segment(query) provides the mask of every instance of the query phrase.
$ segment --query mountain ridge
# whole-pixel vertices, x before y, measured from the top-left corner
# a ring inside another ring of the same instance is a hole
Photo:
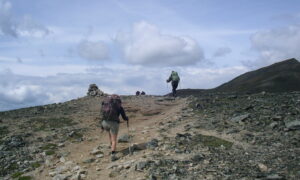
[[[283,92],[300,91],[300,63],[296,58],[291,58],[277,63],[251,71],[245,73],[240,75],[229,81],[214,88],[210,89],[178,89],[177,92],[178,96],[198,95],[201,93],[225,93],[223,92],[230,93],[258,93],[263,91],[268,92]]]

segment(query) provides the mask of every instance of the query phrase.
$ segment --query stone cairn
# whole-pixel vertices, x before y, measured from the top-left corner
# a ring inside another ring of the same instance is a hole
[[[90,84],[89,87],[87,94],[87,96],[97,97],[96,96],[98,97],[101,96],[104,96],[104,92],[100,90],[96,84]]]

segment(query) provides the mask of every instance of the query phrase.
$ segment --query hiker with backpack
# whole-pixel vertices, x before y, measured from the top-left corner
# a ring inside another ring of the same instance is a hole
[[[117,137],[118,133],[120,120],[119,117],[121,113],[121,115],[123,120],[127,121],[127,125],[129,120],[125,113],[124,109],[122,106],[122,102],[120,96],[116,95],[111,95],[106,98],[102,103],[101,112],[102,117],[101,120],[101,127],[102,129],[107,131],[109,135],[109,138],[111,146],[111,160],[113,161],[117,160],[116,155],[115,157],[116,151]]]
[[[170,76],[167,80],[166,82],[168,83],[171,82],[172,86],[172,93],[173,97],[176,97],[176,90],[178,86],[180,79],[178,73],[176,71],[172,71],[171,75]]]

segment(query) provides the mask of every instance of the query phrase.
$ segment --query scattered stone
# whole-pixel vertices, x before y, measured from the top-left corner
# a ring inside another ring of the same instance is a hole
[[[55,171],[53,172],[49,172],[49,176],[53,177],[56,176],[57,173]]]
[[[269,175],[265,178],[268,180],[284,180],[285,178],[281,176],[280,176],[277,174],[271,174],[273,175]]]
[[[94,148],[92,152],[89,153],[93,155],[103,154],[104,153],[100,150],[96,148]]]
[[[84,160],[83,163],[92,163],[96,160],[94,158],[91,158]]]
[[[261,163],[259,163],[258,166],[261,172],[267,172],[268,170],[267,166]]]
[[[156,139],[152,139],[152,140],[148,142],[146,146],[147,146],[148,149],[152,149],[153,151],[157,146],[158,148],[158,140]]]
[[[277,127],[278,127],[278,123],[276,122],[274,122],[270,124],[270,127],[273,129]]]
[[[201,154],[197,154],[195,155],[190,159],[195,162],[199,162],[203,160],[204,160],[204,156]]]
[[[285,123],[286,128],[289,130],[300,130],[300,120],[296,120],[294,121],[293,121]]]
[[[250,116],[250,114],[248,113],[243,115],[237,116],[235,117],[230,120],[231,121],[236,122],[240,122],[244,120]]]
[[[149,163],[148,161],[139,161],[141,162],[137,162],[135,166],[135,170],[138,171],[143,171],[143,169],[145,169]]]
[[[73,136],[77,133],[75,131],[71,131],[68,135],[70,137],[75,137]]]
[[[118,142],[121,143],[128,143],[131,137],[127,134],[123,135],[118,138]]]
[[[66,161],[64,157],[61,157],[60,160],[60,162],[65,163]]]
[[[282,120],[282,116],[274,116],[272,119],[275,121],[281,121]]]
[[[96,157],[99,158],[103,158],[104,156],[104,154],[97,154]]]
[[[60,147],[60,148],[65,146],[65,144],[64,143],[60,143],[56,146]]]
[[[73,167],[72,172],[75,172],[80,170],[81,168],[81,167],[77,165],[78,166]]]

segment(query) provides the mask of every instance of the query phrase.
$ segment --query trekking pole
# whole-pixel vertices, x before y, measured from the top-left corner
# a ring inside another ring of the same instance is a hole
[[[169,92],[168,83],[167,84],[167,92]]]
[[[130,132],[129,129],[129,121],[127,121],[128,137],[129,137],[129,154],[132,155],[131,146],[131,138],[129,132]]]

